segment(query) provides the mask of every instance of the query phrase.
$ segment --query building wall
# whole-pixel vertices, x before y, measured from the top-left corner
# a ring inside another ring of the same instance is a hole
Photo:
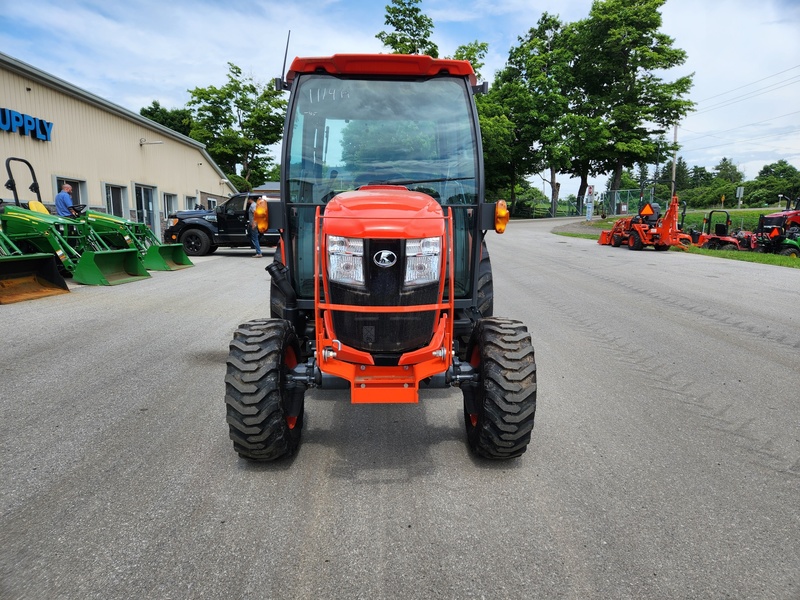
[[[176,195],[177,209],[191,209],[202,197],[223,200],[236,191],[206,153],[203,145],[81,90],[71,91],[67,83],[22,64],[0,60],[0,108],[11,110],[52,123],[51,141],[36,140],[36,135],[23,135],[18,132],[0,131],[0,159],[4,164],[9,157],[23,158],[33,165],[44,203],[52,208],[59,178],[79,182],[80,202],[96,210],[107,210],[106,183],[122,189],[123,217],[144,220],[136,210],[136,185],[152,189],[152,211],[161,217],[150,222],[157,234],[161,234],[165,215],[164,194]],[[10,166],[22,202],[36,198],[28,189],[31,179],[29,168],[15,160]],[[0,187],[0,196],[7,202],[13,202],[13,193]],[[4,183],[8,178],[5,163],[1,176]]]

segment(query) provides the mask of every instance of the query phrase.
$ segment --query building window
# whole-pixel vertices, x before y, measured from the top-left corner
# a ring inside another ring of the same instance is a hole
[[[209,197],[210,198],[207,198],[208,205],[208,209],[210,210],[214,210],[216,208],[217,204],[217,200],[213,198]]]
[[[123,201],[125,189],[124,187],[107,184],[105,186],[105,191],[106,209],[108,213],[120,217],[124,217],[123,208]]]
[[[168,218],[170,214],[174,214],[178,209],[178,196],[175,194],[164,193],[163,197],[164,201],[164,219]]]
[[[136,220],[146,224],[154,231],[158,231],[156,224],[157,213],[154,207],[154,188],[138,185],[135,186],[136,206]]]
[[[72,204],[75,205],[84,204],[81,200],[84,194],[83,194],[85,183],[80,181],[58,177],[57,178],[56,194],[60,192],[64,184],[69,184],[72,188]]]
[[[187,210],[193,210],[197,208],[197,197],[195,196],[186,196],[185,202],[185,206]]]

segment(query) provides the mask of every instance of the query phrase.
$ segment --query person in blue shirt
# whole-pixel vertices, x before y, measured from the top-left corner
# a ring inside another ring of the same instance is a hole
[[[72,191],[72,186],[66,183],[62,185],[61,192],[58,193],[55,198],[55,204],[57,215],[70,217],[75,216],[78,214],[72,207],[73,204],[71,195]]]

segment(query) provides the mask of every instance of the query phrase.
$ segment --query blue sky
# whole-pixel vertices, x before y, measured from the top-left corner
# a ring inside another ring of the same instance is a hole
[[[155,100],[169,108],[185,106],[190,88],[224,84],[229,61],[265,84],[281,73],[287,34],[291,28],[289,60],[298,55],[314,56],[345,52],[385,52],[375,35],[385,29],[385,0],[263,0],[257,3],[243,0],[131,0],[125,3],[112,0],[0,0],[0,51],[135,112]],[[689,52],[687,64],[665,75],[668,79],[695,72],[695,84],[690,98],[698,102],[697,111],[680,123],[679,140],[684,146],[680,153],[690,165],[713,167],[724,157],[732,158],[751,180],[763,165],[784,158],[800,169],[800,0],[667,0],[663,10],[663,32],[675,38],[675,45]],[[444,57],[452,54],[458,45],[476,40],[490,44],[483,78],[491,81],[493,72],[503,66],[509,50],[546,11],[568,22],[587,17],[593,0],[421,0],[420,8],[435,21],[433,38]],[[561,192],[575,193],[578,185],[564,180]]]

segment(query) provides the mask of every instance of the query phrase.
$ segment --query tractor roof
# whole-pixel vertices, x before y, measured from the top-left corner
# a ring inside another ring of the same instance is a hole
[[[437,59],[424,55],[380,54],[336,54],[328,57],[294,58],[286,77],[287,82],[291,82],[298,73],[324,72],[335,75],[432,76],[444,73],[451,75],[468,77],[472,86],[476,85],[477,81],[470,63],[464,60]]]

